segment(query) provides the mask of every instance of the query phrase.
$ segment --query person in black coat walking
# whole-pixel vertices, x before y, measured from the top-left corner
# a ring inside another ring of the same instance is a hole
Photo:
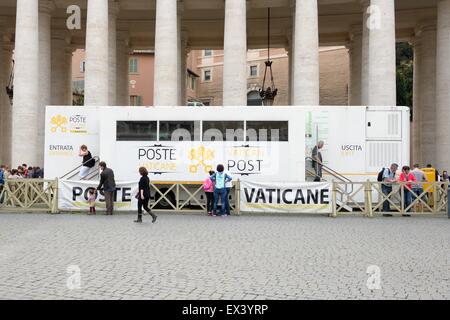
[[[139,172],[141,176],[139,183],[139,190],[136,196],[138,200],[138,218],[134,222],[138,223],[142,223],[142,207],[150,215],[152,216],[152,223],[156,222],[157,217],[154,213],[153,214],[148,206],[150,198],[150,181],[148,177],[148,170],[144,167],[140,167]]]

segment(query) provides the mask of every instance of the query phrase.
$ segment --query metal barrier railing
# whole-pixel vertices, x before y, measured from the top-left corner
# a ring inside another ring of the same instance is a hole
[[[0,193],[0,210],[17,211],[32,211],[58,213],[58,180],[32,179],[15,179],[13,180],[6,180],[3,188]]]
[[[342,182],[333,182],[332,187],[333,209],[332,216],[336,217],[340,213],[345,212],[344,204],[353,208],[360,212],[365,216],[372,217],[375,213],[384,214],[395,214],[408,215],[414,213],[437,214],[446,213],[449,205],[448,196],[449,185],[448,182],[420,182],[416,183],[406,182],[400,182],[389,184],[381,182],[368,181],[366,182],[354,182],[354,191],[350,194],[343,194],[342,204],[336,201],[337,195],[341,195],[346,183]],[[418,187],[410,189],[411,184]],[[389,211],[385,210],[389,207]]]
[[[349,207],[367,217],[372,217],[376,214],[439,214],[447,212],[449,204],[448,194],[449,188],[449,182],[417,183],[419,192],[415,193],[407,187],[410,183],[397,183],[389,184],[371,181],[361,182],[353,182],[352,193],[345,193],[347,182],[339,182],[333,181],[331,185],[332,209],[331,217],[335,217],[347,211]],[[37,179],[18,179],[16,180],[7,180],[0,193],[0,211],[30,211],[58,213],[58,179],[53,180]],[[205,201],[200,200],[199,196],[203,191],[202,182],[152,182],[150,186],[156,199],[151,202],[151,209],[158,211],[175,212],[206,212]],[[234,194],[234,202],[230,202],[230,211],[240,216],[240,180],[234,182],[229,194]],[[390,212],[384,212],[383,203],[389,204]],[[410,193],[411,201],[406,201],[406,193]],[[388,185],[393,188],[383,189],[382,185]],[[164,203],[165,209],[158,208]]]

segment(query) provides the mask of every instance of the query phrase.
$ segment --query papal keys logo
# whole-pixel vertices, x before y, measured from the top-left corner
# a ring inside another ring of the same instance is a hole
[[[67,131],[67,127],[68,121],[67,117],[63,116],[58,114],[58,115],[55,116],[51,118],[51,126],[52,124],[51,131],[52,133],[56,133],[58,129],[63,133],[66,133]]]
[[[201,147],[193,148],[190,151],[189,158],[194,164],[189,165],[189,172],[192,173],[196,173],[203,168],[204,172],[207,173],[212,169],[212,165],[207,163],[215,158],[215,151],[212,149],[205,148],[204,146],[199,146]]]

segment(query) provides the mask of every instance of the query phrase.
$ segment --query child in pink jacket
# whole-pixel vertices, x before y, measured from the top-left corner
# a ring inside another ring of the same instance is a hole
[[[212,171],[209,171],[209,177],[206,178],[203,184],[203,188],[205,192],[206,196],[206,200],[207,212],[209,216],[212,216],[213,207],[214,203],[214,184],[210,177],[214,174],[214,171],[210,170]]]

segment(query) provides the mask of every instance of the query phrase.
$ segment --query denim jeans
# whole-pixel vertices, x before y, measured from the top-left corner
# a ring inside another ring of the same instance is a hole
[[[410,206],[410,205],[412,202],[412,191],[409,189],[405,187],[404,190],[404,209],[405,209]],[[412,209],[407,210],[409,211]]]
[[[382,185],[381,186],[382,192],[385,196],[389,195],[392,191],[392,186]],[[388,200],[385,200],[383,203],[383,212],[390,212],[390,204]]]
[[[227,195],[226,188],[219,189],[217,188],[215,189],[214,190],[214,208],[213,210],[216,215],[217,213],[217,208],[219,200],[220,197],[221,203],[221,215],[225,215],[226,213],[227,199]]]

